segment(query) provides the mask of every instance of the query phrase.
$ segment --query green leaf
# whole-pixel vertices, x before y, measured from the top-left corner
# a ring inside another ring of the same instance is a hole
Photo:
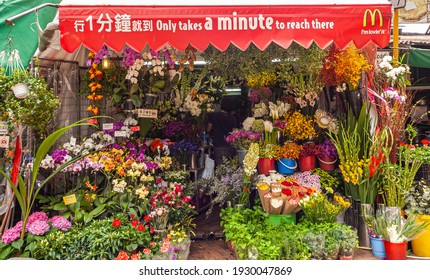
[[[92,210],[90,213],[93,217],[96,217],[105,211],[105,206],[107,205],[103,204],[98,207]]]
[[[58,203],[53,206],[53,210],[58,211],[63,211],[68,209],[66,205],[65,204],[61,202],[62,203]]]
[[[93,215],[89,213],[84,213],[84,223],[86,224],[92,220],[93,219]]]
[[[12,247],[18,250],[23,246],[24,242],[24,240],[20,239],[13,241],[11,245],[12,245]]]
[[[1,251],[0,256],[0,260],[3,260],[8,259],[11,254],[14,250],[14,248],[12,246],[8,246],[6,249]]]
[[[164,80],[160,80],[153,84],[153,88],[163,89],[165,85],[165,81]]]
[[[130,244],[126,246],[126,250],[129,252],[131,252],[135,250],[138,246],[138,244],[134,243],[132,244]]]
[[[139,88],[138,84],[134,83],[136,84],[132,84],[130,88],[130,93],[131,95],[135,94],[138,90]]]
[[[83,213],[82,213],[79,211],[75,213],[75,215],[74,219],[75,223],[80,223],[82,222],[84,217]]]
[[[129,98],[133,101],[132,102],[136,107],[140,107],[142,104],[142,99],[139,97],[141,96],[135,95],[134,95]]]

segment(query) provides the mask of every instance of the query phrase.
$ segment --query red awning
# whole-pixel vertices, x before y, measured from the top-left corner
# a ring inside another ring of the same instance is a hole
[[[392,12],[390,4],[365,4],[281,5],[228,5],[218,6],[214,5],[196,6],[130,6],[108,5],[88,6],[60,5],[59,14],[61,45],[68,52],[72,52],[82,45],[93,51],[99,51],[104,44],[115,51],[121,51],[126,45],[138,51],[143,50],[147,43],[153,49],[159,49],[168,43],[177,50],[184,50],[190,44],[200,50],[204,50],[211,44],[220,50],[226,50],[231,43],[244,51],[253,42],[261,51],[273,42],[287,49],[294,41],[305,47],[309,47],[314,42],[324,49],[333,42],[342,49],[352,41],[359,49],[371,41],[382,48],[389,44]]]

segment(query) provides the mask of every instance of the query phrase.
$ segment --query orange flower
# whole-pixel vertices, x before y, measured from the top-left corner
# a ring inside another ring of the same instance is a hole
[[[124,251],[121,251],[117,256],[115,259],[116,260],[128,260],[129,258],[128,254]]]

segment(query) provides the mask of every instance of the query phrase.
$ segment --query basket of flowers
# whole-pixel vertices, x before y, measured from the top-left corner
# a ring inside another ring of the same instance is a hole
[[[276,148],[275,158],[277,162],[278,172],[282,174],[293,174],[297,167],[297,163],[296,160],[299,156],[301,147],[300,146],[300,145],[295,142],[291,141],[287,141],[282,145],[278,145]]]

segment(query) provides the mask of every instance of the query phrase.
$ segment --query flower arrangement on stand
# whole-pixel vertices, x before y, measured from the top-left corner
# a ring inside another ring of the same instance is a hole
[[[322,193],[318,192],[314,192],[313,194],[300,200],[299,204],[304,212],[305,218],[313,223],[334,223],[337,216],[348,208],[347,204],[329,201]]]
[[[318,151],[317,156],[319,163],[320,168],[324,170],[325,171],[332,171],[335,169],[335,165],[338,158],[338,155],[336,147],[330,139],[326,139],[323,143],[319,144],[319,148]]]

